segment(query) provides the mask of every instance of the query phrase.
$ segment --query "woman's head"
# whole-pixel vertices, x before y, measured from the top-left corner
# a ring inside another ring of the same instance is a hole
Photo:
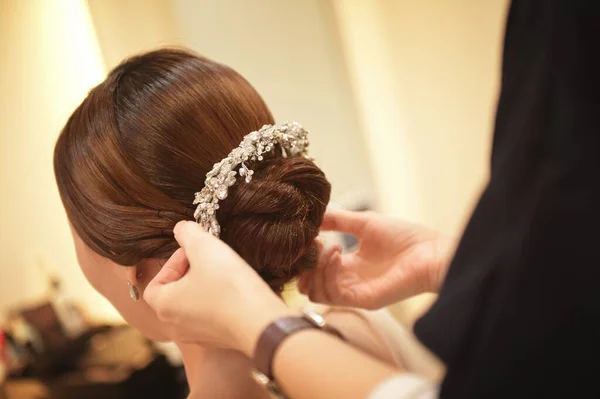
[[[143,304],[127,303],[127,280],[143,287],[177,247],[171,230],[178,221],[192,219],[194,193],[201,190],[207,172],[241,142],[245,135],[273,122],[273,117],[261,97],[246,80],[230,68],[185,51],[164,49],[134,57],[117,66],[101,84],[93,89],[69,119],[56,144],[54,164],[59,191],[74,233],[79,262],[90,282],[118,308],[126,319],[155,338],[160,338],[150,325],[157,324],[150,309]],[[217,214],[222,231],[220,237],[250,263],[276,291],[301,272],[315,266],[317,255],[315,240],[329,198],[330,186],[321,170],[310,161],[301,157],[282,158],[271,156],[253,166],[255,173],[252,183],[238,182],[231,187]]]

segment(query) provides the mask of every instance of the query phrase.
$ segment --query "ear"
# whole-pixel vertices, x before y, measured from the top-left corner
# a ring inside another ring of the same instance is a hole
[[[166,261],[166,259],[142,259],[137,265],[126,267],[126,276],[129,282],[140,290],[144,289],[156,275],[160,270]]]
[[[126,266],[125,269],[125,274],[127,281],[129,281],[132,285],[137,286],[138,284],[138,266],[136,265],[134,266]]]

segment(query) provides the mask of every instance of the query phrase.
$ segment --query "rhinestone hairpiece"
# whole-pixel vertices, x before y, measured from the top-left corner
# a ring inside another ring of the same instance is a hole
[[[212,170],[207,173],[204,188],[199,192],[195,193],[194,205],[198,205],[193,215],[197,222],[208,232],[217,237],[220,235],[220,227],[216,217],[216,212],[219,208],[219,201],[228,197],[228,188],[237,182],[236,175],[242,176],[247,184],[251,182],[254,172],[246,163],[262,161],[263,155],[274,150],[280,150],[282,157],[298,155],[308,157],[307,151],[309,143],[307,137],[308,133],[298,122],[289,122],[279,125],[265,125],[259,130],[246,135],[239,146],[229,153],[229,155],[214,165]]]

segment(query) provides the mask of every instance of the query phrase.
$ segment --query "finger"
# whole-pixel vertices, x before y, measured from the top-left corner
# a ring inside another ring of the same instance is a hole
[[[298,291],[304,295],[308,295],[308,290],[315,275],[314,270],[310,270],[303,273],[299,278],[297,283]],[[324,245],[322,240],[318,237],[314,240],[317,248],[317,252],[320,260],[320,258],[324,250]]]
[[[163,285],[177,281],[183,277],[189,268],[189,262],[183,249],[179,248],[164,265],[152,281],[153,284]]]
[[[186,252],[188,258],[193,258],[204,252],[202,248],[211,245],[212,240],[217,240],[214,236],[207,232],[197,223],[190,221],[181,221],[175,225],[173,230],[175,238],[179,244]]]
[[[310,270],[310,271],[305,272],[299,277],[298,284],[298,288],[299,292],[305,295],[308,295],[308,291],[312,281],[314,278],[314,270]]]
[[[315,270],[315,274],[311,281],[307,291],[307,294],[310,300],[315,303],[328,304],[327,297],[326,299],[324,288],[323,273]]]
[[[321,303],[330,303],[331,300],[326,289],[326,270],[332,253],[339,249],[336,247],[332,247],[323,251],[314,273],[308,293],[311,301]]]
[[[185,275],[189,267],[189,264],[186,256],[184,250],[180,248],[169,259],[157,274],[150,282],[144,290],[143,295],[143,300],[156,310],[165,294],[165,289],[167,289],[167,284],[169,284],[179,280]]]
[[[324,220],[320,228],[324,231],[334,231],[352,234],[360,237],[366,225],[372,218],[371,212],[355,212],[344,210],[328,208],[324,216]]]
[[[324,269],[325,270],[324,274],[325,288],[328,297],[333,304],[343,306],[348,304],[346,303],[342,303],[344,298],[341,294],[340,279],[341,268],[343,259],[342,256],[342,249],[340,246],[336,246],[335,251],[332,252],[327,260],[327,263]]]
[[[315,246],[316,244],[317,251],[319,254],[324,250],[324,246],[323,242],[321,238],[317,237],[314,241],[315,241]]]
[[[314,270],[309,270],[300,275],[297,283],[298,291],[304,295],[308,295],[308,291],[311,285],[314,278],[315,274]],[[324,245],[322,239],[318,237],[314,239],[317,250],[317,252],[319,259],[322,254],[324,249]]]

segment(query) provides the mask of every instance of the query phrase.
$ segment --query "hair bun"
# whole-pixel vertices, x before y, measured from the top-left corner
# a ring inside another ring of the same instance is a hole
[[[318,234],[330,196],[331,187],[322,170],[309,160],[299,156],[295,157],[266,160],[257,164],[252,182],[248,184],[241,181],[231,187],[228,198],[223,201],[217,214],[221,230],[221,239],[228,244],[261,275],[274,291],[280,293],[285,284],[303,272],[315,268],[318,258],[318,252],[314,241]]]

